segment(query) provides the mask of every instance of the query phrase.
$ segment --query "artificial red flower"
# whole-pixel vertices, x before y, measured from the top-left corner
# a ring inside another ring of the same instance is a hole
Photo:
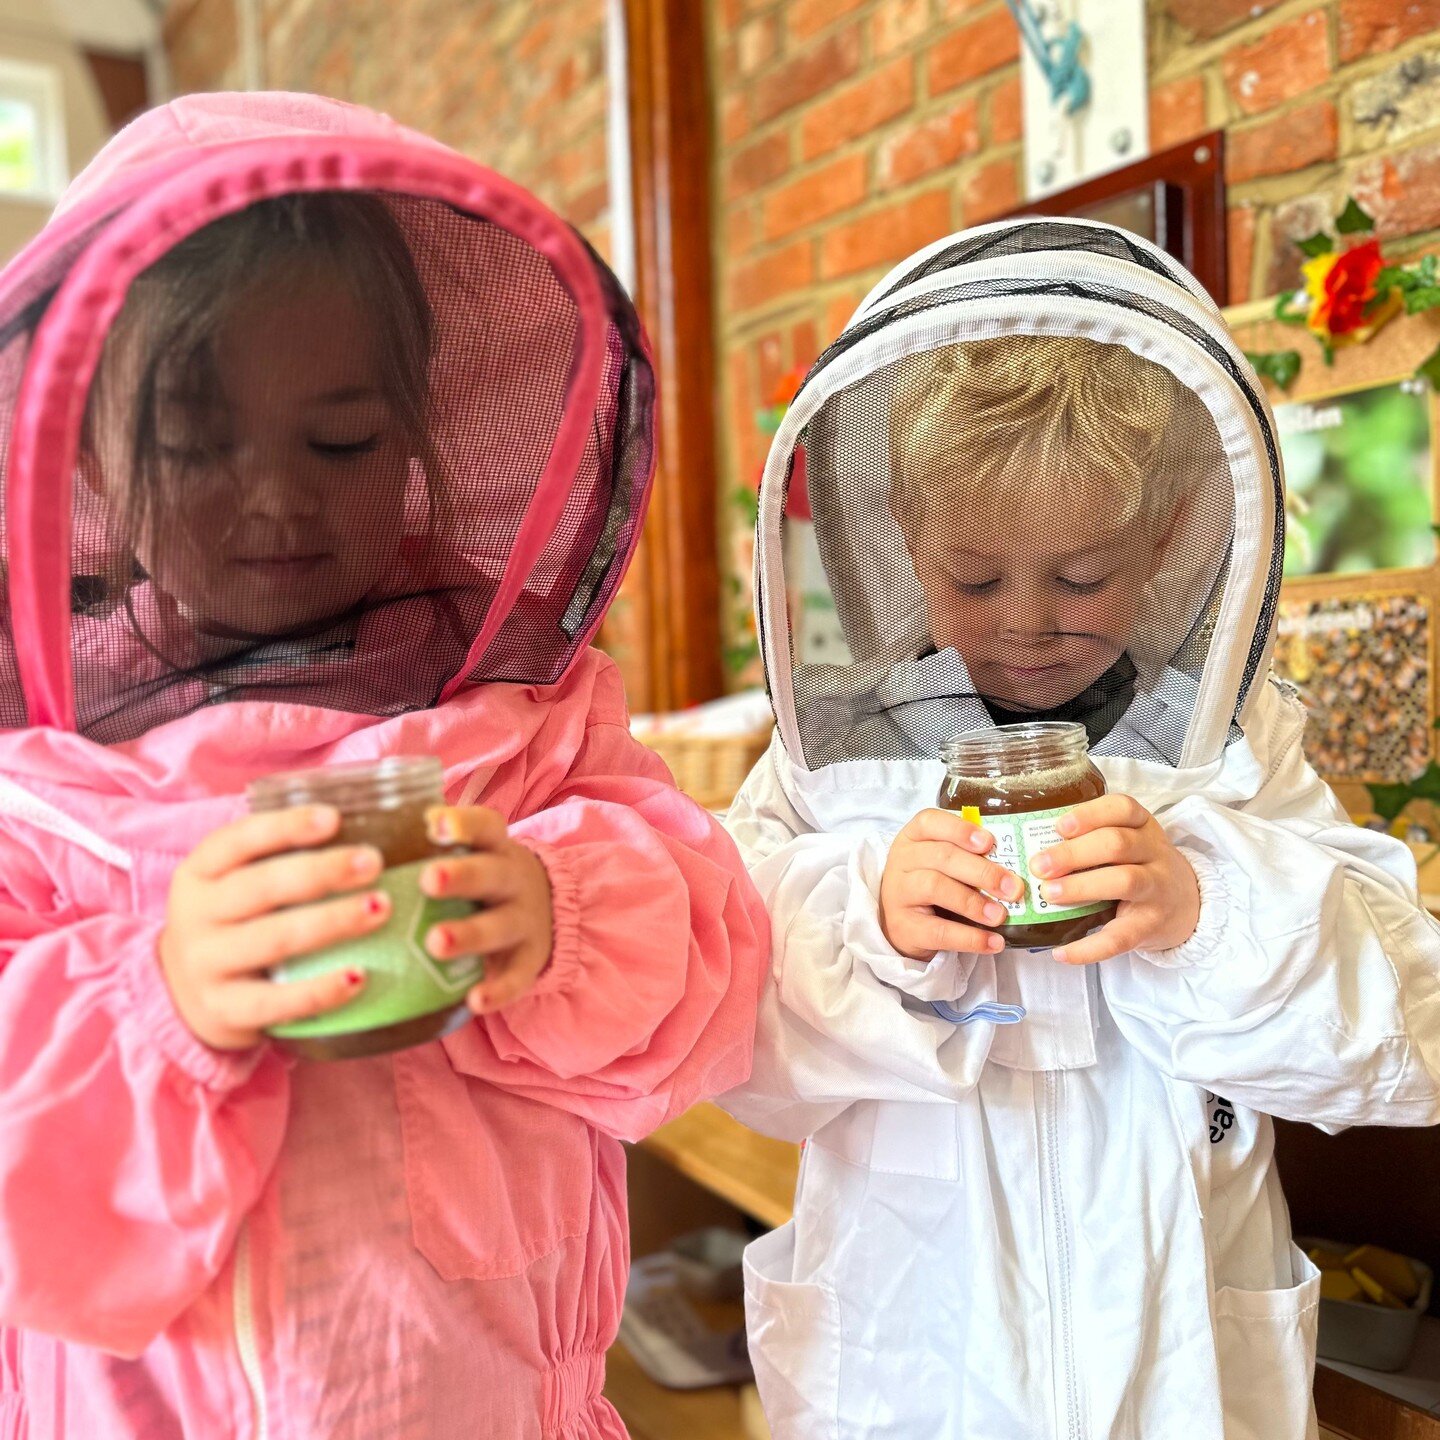
[[[1351,334],[1372,320],[1366,309],[1376,297],[1376,279],[1384,264],[1378,240],[1372,238],[1343,252],[1333,252],[1314,258],[1304,268],[1311,304],[1308,321],[1309,328],[1317,334],[1335,337]]]

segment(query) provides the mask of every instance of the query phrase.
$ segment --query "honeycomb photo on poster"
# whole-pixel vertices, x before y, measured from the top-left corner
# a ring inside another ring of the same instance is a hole
[[[1436,558],[1433,503],[1432,398],[1424,380],[1409,379],[1281,405],[1275,410],[1287,481],[1287,531],[1284,566],[1285,579],[1423,568]]]
[[[1306,754],[1317,771],[1331,781],[1398,783],[1414,780],[1430,763],[1433,728],[1430,699],[1433,646],[1431,604],[1423,594],[1354,594],[1311,598],[1291,593],[1281,601],[1274,669],[1297,687],[1311,715],[1305,736]]]

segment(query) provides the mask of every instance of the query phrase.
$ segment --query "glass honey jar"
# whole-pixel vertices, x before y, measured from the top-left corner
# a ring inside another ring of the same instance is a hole
[[[940,808],[955,811],[995,835],[989,858],[1021,878],[1026,891],[1019,901],[998,900],[1008,910],[1008,919],[995,929],[1004,937],[1008,949],[1046,949],[1070,943],[1114,917],[1114,901],[1070,907],[1047,903],[1029,869],[1031,857],[1061,842],[1056,822],[1078,805],[1106,794],[1105,780],[1089,756],[1087,734],[1082,724],[1039,721],[999,726],[964,734],[942,748],[947,773],[937,802]]]
[[[302,980],[345,967],[364,971],[366,986],[355,999],[333,1011],[274,1028],[270,1034],[284,1048],[309,1059],[357,1058],[391,1052],[439,1038],[467,1020],[466,992],[484,975],[480,958],[441,962],[430,956],[423,943],[432,925],[469,914],[474,907],[463,901],[429,899],[419,888],[420,875],[431,860],[456,851],[431,841],[426,813],[444,803],[442,770],[438,758],[399,756],[371,764],[339,766],[263,777],[248,788],[250,810],[260,812],[315,805],[333,806],[340,814],[340,829],[325,847],[370,845],[381,852],[384,869],[373,887],[388,894],[392,916],[378,932],[285,962],[270,972],[274,981]]]

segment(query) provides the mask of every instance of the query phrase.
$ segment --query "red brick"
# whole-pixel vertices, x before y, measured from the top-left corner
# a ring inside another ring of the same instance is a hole
[[[1319,87],[1331,75],[1331,69],[1325,11],[1317,10],[1276,26],[1258,40],[1235,46],[1223,57],[1222,66],[1226,86],[1241,111],[1252,116]]]
[[[822,239],[820,270],[823,278],[836,278],[898,260],[929,242],[951,232],[951,197],[945,188],[925,192],[910,199],[884,207],[829,231]]]
[[[766,405],[788,367],[784,337],[779,331],[771,331],[760,337],[755,346],[756,368],[758,387],[755,397],[757,405]]]
[[[1252,291],[1252,279],[1256,225],[1256,213],[1253,206],[1241,205],[1231,209],[1227,216],[1227,238],[1228,304],[1238,304],[1250,299]]]
[[[796,40],[807,40],[859,7],[866,0],[792,0],[784,7],[788,33]]]
[[[967,24],[933,46],[929,54],[929,72],[930,94],[937,94],[963,84],[1017,60],[1019,53],[1019,34],[1008,10],[999,9]]]
[[[882,0],[880,5],[870,19],[871,51],[877,57],[887,56],[911,44],[930,28],[929,7],[928,0]]]
[[[881,185],[902,185],[950,165],[960,158],[978,152],[980,145],[977,100],[971,96],[961,99],[949,112],[912,125],[886,139],[878,149],[878,180]]]
[[[1275,8],[1283,0],[1164,0],[1163,8],[1185,29],[1198,39],[1209,39]]]
[[[867,191],[866,157],[858,153],[844,156],[789,183],[766,196],[763,206],[763,234],[767,241],[780,239],[854,206],[864,199]]]
[[[737,68],[742,75],[749,76],[760,70],[775,57],[779,49],[779,20],[777,15],[769,14],[746,22],[738,31],[736,45]]]
[[[868,291],[863,289],[851,289],[834,294],[826,304],[824,320],[824,328],[827,341],[832,340],[839,335]]]
[[[1368,162],[1354,174],[1350,189],[1356,199],[1375,219],[1377,232],[1383,236],[1403,237],[1440,228],[1440,141],[1406,151],[1385,153]]]
[[[761,78],[755,89],[753,107],[757,122],[763,123],[821,94],[855,73],[860,64],[860,29],[852,27],[830,37]]]
[[[807,110],[801,121],[801,154],[807,161],[825,154],[867,133],[908,110],[913,104],[915,91],[913,59],[907,56],[898,58]]]
[[[567,218],[577,225],[584,226],[596,220],[605,213],[609,205],[609,186],[607,180],[593,185],[572,197],[564,207]]]
[[[1160,151],[1203,132],[1206,128],[1206,104],[1203,78],[1197,74],[1152,87],[1149,97],[1149,144],[1152,152]]]
[[[1018,167],[1013,159],[1003,159],[983,165],[966,178],[961,187],[961,199],[964,222],[967,226],[978,224],[1002,215],[1018,206],[1020,202]]]
[[[774,182],[790,169],[790,147],[788,135],[782,132],[769,135],[731,153],[725,167],[725,192],[727,197],[735,198]]]
[[[801,240],[734,268],[730,278],[730,299],[735,309],[743,311],[760,307],[781,296],[801,289],[812,282],[814,275],[813,243],[808,240]]]
[[[725,245],[727,254],[731,256],[741,256],[753,248],[756,230],[754,207],[749,203],[729,206],[725,213]]]
[[[607,137],[603,130],[597,130],[582,140],[560,149],[549,166],[552,178],[559,185],[569,187],[587,178],[607,173],[608,158]]]
[[[1018,70],[992,86],[989,95],[989,143],[997,145],[1012,143],[1021,139],[1023,135],[1023,106],[1021,85]]]
[[[1321,230],[1333,230],[1333,218],[1339,208],[1331,194],[1318,192],[1301,196],[1278,205],[1271,216],[1269,224],[1270,238],[1269,257],[1264,294],[1274,294],[1294,288],[1301,282],[1300,267],[1304,259],[1296,242]]]
[[[756,404],[751,375],[748,351],[742,348],[735,348],[728,358],[729,395],[732,434],[738,442],[754,429]]]
[[[554,40],[554,27],[552,18],[542,16],[529,26],[515,43],[515,54],[519,59],[530,60],[543,53]]]
[[[1290,173],[1336,157],[1338,142],[1338,116],[1331,101],[1321,101],[1241,129],[1233,129],[1227,133],[1225,164],[1227,183],[1236,184],[1270,175]]]
[[[804,320],[796,324],[792,331],[791,342],[792,368],[802,368],[807,370],[817,357],[821,348],[817,324],[813,318]]]
[[[1339,47],[1342,64],[1365,55],[1391,50],[1406,42],[1440,28],[1440,0],[1339,0]]]
[[[750,126],[748,95],[730,95],[723,103],[721,115],[721,128],[724,141],[728,144],[733,143],[748,133]]]

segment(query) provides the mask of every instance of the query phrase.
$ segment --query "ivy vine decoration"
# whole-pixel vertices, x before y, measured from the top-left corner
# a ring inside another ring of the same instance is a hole
[[[1440,307],[1440,267],[1434,254],[1406,264],[1387,262],[1375,237],[1373,219],[1352,196],[1334,222],[1334,234],[1322,231],[1296,243],[1307,259],[1302,267],[1303,287],[1278,296],[1274,317],[1287,324],[1308,329],[1320,345],[1326,364],[1332,364],[1336,348],[1367,342],[1398,313],[1417,314]],[[1246,353],[1256,372],[1285,390],[1294,382],[1303,361],[1297,349]],[[1440,350],[1438,346],[1415,372],[1440,391]]]
[[[727,647],[725,657],[727,665],[733,674],[740,674],[758,660],[760,652],[753,609],[749,602],[749,592],[741,575],[731,572],[727,581],[732,603],[742,614],[743,634],[738,642]],[[806,374],[805,367],[796,367],[779,377],[764,405],[756,413],[757,426],[767,439],[773,438]],[[752,484],[739,484],[731,491],[731,502],[741,517],[743,534],[753,535],[758,519],[758,491],[764,467],[756,473]]]

